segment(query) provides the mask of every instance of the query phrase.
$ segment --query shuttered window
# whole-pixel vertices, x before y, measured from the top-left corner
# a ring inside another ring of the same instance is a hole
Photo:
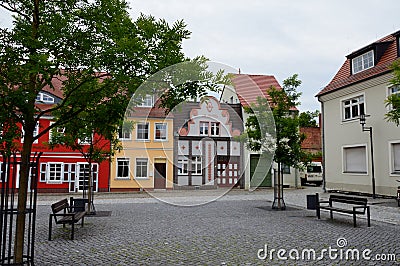
[[[392,173],[399,174],[400,174],[400,143],[393,143],[391,144],[392,148]]]
[[[343,152],[344,172],[347,173],[357,173],[366,174],[367,172],[366,148],[366,146],[357,146],[355,147],[345,147],[343,148]]]

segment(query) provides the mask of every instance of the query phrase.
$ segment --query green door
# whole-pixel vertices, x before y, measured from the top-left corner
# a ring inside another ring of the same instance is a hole
[[[272,181],[270,169],[270,161],[266,158],[262,157],[261,158],[259,154],[254,154],[250,155],[250,183],[251,187],[271,187],[272,185]]]

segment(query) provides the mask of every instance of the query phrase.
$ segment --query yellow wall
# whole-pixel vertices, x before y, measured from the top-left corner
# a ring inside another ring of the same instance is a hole
[[[135,124],[131,134],[131,140],[122,140],[123,150],[116,154],[111,163],[110,186],[110,190],[136,190],[141,188],[146,189],[150,189],[154,188],[154,163],[166,163],[166,176],[167,180],[166,185],[167,190],[173,188],[173,120],[169,118],[168,119],[158,118],[132,118]],[[117,179],[117,158],[130,158],[130,174],[129,179]],[[136,159],[139,158],[148,158],[148,177],[145,179],[135,177]],[[149,141],[136,140],[136,132],[137,128],[136,123],[146,122],[149,123]],[[155,123],[167,123],[167,140],[163,141],[155,141]]]

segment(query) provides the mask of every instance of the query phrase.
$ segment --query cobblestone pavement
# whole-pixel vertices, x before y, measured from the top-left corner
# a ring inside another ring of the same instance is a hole
[[[53,227],[53,241],[47,241],[49,204],[67,196],[63,195],[40,195],[38,201],[38,214],[36,232],[35,259],[36,265],[311,265],[400,265],[400,231],[399,224],[391,220],[399,217],[399,208],[387,207],[382,212],[376,212],[386,200],[376,200],[372,207],[372,226],[367,228],[366,219],[359,219],[357,228],[353,227],[351,217],[336,214],[333,221],[329,219],[329,214],[323,212],[321,221],[315,218],[315,211],[305,209],[305,195],[320,192],[320,188],[311,187],[297,190],[291,189],[285,190],[285,198],[288,207],[286,211],[271,210],[273,190],[258,190],[253,192],[234,190],[220,198],[221,191],[156,192],[153,196],[174,204],[166,204],[144,193],[96,194],[95,203],[97,213],[103,214],[111,210],[111,216],[100,215],[85,218],[85,227],[76,226],[75,241],[69,240],[69,228],[64,229],[60,226]],[[377,254],[386,259],[393,254],[397,255],[396,261],[381,261],[375,260]],[[278,249],[286,249],[286,254],[280,254],[288,260],[280,260],[277,253]],[[352,260],[352,251],[359,252],[360,260]],[[364,250],[371,260],[364,260],[361,254]],[[186,208],[180,205],[195,205],[205,202],[210,203]],[[313,259],[312,249],[316,251],[316,258],[323,256],[322,260]],[[297,260],[289,257],[296,257],[298,251],[301,258]],[[268,255],[263,259],[265,248]],[[302,252],[306,258],[301,260]],[[311,254],[310,260],[306,259]]]

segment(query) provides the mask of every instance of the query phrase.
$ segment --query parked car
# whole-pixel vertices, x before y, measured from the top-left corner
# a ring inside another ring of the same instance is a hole
[[[323,181],[322,170],[322,163],[320,162],[311,162],[306,168],[305,170],[300,172],[301,184],[301,185],[305,185],[307,183],[313,183],[319,186],[321,185]]]

